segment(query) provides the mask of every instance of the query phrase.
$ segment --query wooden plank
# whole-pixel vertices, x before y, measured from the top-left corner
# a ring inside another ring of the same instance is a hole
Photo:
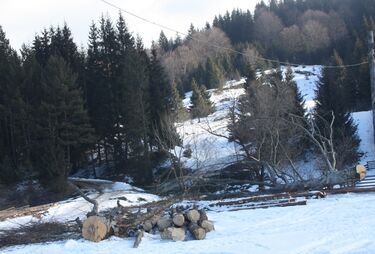
[[[371,192],[375,192],[375,187],[370,187],[372,188],[345,188],[329,190],[325,191],[329,194],[337,194],[354,193],[360,193]]]
[[[275,207],[286,207],[295,206],[306,205],[307,203],[307,201],[305,200],[301,201],[300,201],[288,203],[277,204],[271,205],[260,206],[248,207],[237,208],[228,210],[229,211],[233,211],[248,210],[259,209],[263,209]]]

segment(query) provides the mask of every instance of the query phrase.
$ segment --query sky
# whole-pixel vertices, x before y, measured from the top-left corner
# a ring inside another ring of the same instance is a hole
[[[108,15],[114,19],[118,16],[119,10],[107,5],[99,0],[0,0],[0,24],[5,32],[13,48],[19,49],[23,43],[30,44],[34,36],[42,30],[51,26],[63,25],[65,21],[72,31],[75,42],[80,46],[86,47],[89,28],[93,21],[97,22],[102,14]],[[226,10],[230,11],[234,8],[248,9],[252,11],[259,0],[106,0],[124,9],[152,21],[166,26],[181,32],[186,33],[191,23],[193,23],[195,27],[202,28],[208,20],[211,24],[215,15],[224,14]],[[152,40],[158,40],[161,28],[150,24],[124,13],[124,17],[130,30],[135,35],[139,34],[143,39],[146,46],[149,47]],[[176,33],[164,30],[167,37],[174,37]]]

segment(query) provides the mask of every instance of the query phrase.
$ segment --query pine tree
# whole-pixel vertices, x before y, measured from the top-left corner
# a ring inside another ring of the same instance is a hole
[[[24,104],[21,95],[20,87],[22,78],[21,64],[16,52],[11,47],[1,26],[0,27],[0,182],[11,182],[17,180],[21,175],[22,149],[24,148],[23,139],[23,135],[21,128],[24,116]]]
[[[210,100],[210,96],[208,92],[206,90],[205,86],[203,86],[199,87],[195,80],[193,78],[191,85],[192,90],[191,103],[192,105],[190,109],[192,114],[193,119],[194,118],[198,118],[199,123],[200,119],[207,116],[211,113],[213,112],[213,106],[211,101]]]
[[[195,32],[197,31],[192,23],[191,23],[186,37],[185,40],[188,41],[192,39]]]
[[[171,148],[177,145],[180,141],[170,114],[170,110],[172,107],[172,91],[171,86],[168,80],[164,70],[157,55],[155,44],[153,44],[151,51],[150,74],[150,119],[152,132],[151,137],[151,143],[156,144],[161,142],[164,145],[162,146]],[[166,130],[169,134],[165,135]],[[161,148],[159,143],[158,147]]]
[[[357,127],[354,123],[351,115],[347,112],[347,108],[345,99],[345,89],[346,69],[344,68],[336,69],[324,68],[317,87],[316,96],[317,103],[316,110],[317,117],[316,118],[317,123],[321,132],[328,137],[330,132],[329,125],[333,119],[332,112],[334,116],[333,128],[334,148],[336,149],[337,163],[337,169],[343,169],[358,161],[360,155],[358,151],[360,141],[356,133]],[[331,59],[331,65],[339,65],[343,63],[336,53]]]
[[[75,152],[79,151],[83,153],[89,144],[92,143],[92,130],[90,126],[88,117],[81,94],[77,86],[76,77],[72,72],[66,62],[60,57],[51,57],[47,63],[46,67],[43,71],[42,81],[42,98],[41,103],[35,114],[36,121],[37,141],[34,142],[33,156],[34,166],[39,171],[39,178],[49,183],[53,179],[58,181],[56,183],[58,188],[62,188],[65,180],[72,168],[72,162],[71,158],[72,148]]]
[[[222,69],[210,58],[208,58],[205,69],[206,71],[206,79],[205,83],[209,89],[214,88],[221,90],[223,87],[225,79]]]
[[[303,97],[298,89],[297,84],[293,79],[294,79],[294,76],[292,68],[289,66],[288,66],[285,73],[285,80],[284,78],[285,85],[290,86],[295,96],[295,111],[293,112],[292,113],[298,116],[303,117],[304,117],[305,113],[304,105],[305,101],[303,98]]]
[[[176,83],[172,83],[172,106],[171,110],[174,116],[173,119],[180,120],[181,120],[185,119],[186,111],[184,107],[183,102],[177,87]]]
[[[168,52],[171,48],[171,46],[168,40],[163,31],[161,31],[160,34],[159,38],[158,43],[160,47],[164,52]]]

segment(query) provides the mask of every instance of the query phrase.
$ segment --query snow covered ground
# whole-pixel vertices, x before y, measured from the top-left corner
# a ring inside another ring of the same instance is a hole
[[[236,211],[209,212],[208,217],[214,221],[216,230],[208,234],[206,239],[201,241],[194,241],[174,242],[161,240],[159,236],[146,234],[138,249],[132,249],[133,239],[122,239],[114,237],[99,243],[94,243],[83,240],[72,240],[43,244],[38,244],[2,249],[1,253],[27,254],[31,253],[40,254],[78,253],[82,254],[91,253],[103,254],[134,253],[213,253],[217,254],[244,253],[261,254],[265,253],[290,254],[363,254],[375,253],[375,235],[372,231],[375,227],[375,194],[346,194],[330,196],[326,199],[316,200],[309,200],[307,206]]]
[[[371,161],[375,160],[375,146],[374,141],[373,122],[373,118],[372,111],[366,111],[364,112],[356,112],[352,114],[354,121],[358,126],[358,131],[357,129],[358,134],[361,139],[360,149],[364,154],[364,155],[361,159],[361,164],[366,164],[367,161]]]
[[[16,218],[8,219],[4,221],[0,221],[0,230],[8,229],[18,227],[25,224],[35,222],[50,222],[57,221],[61,222],[72,221],[76,218],[85,218],[86,214],[92,209],[92,205],[86,201],[81,197],[55,203],[42,217],[38,218],[31,216],[25,216]],[[97,193],[89,194],[89,197],[98,201],[99,205],[99,212],[117,206],[117,200],[120,200],[120,204],[124,206],[128,206],[146,203],[154,201],[161,200],[158,196],[143,192],[141,189],[133,187],[131,185],[124,183],[116,182],[108,189],[104,190],[101,194]]]

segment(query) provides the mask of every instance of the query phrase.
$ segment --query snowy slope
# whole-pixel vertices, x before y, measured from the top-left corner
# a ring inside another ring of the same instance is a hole
[[[263,254],[267,253],[288,254],[353,254],[357,253],[368,254],[375,252],[375,235],[372,231],[375,227],[375,194],[348,194],[331,196],[322,200],[310,200],[306,206],[236,211],[237,212],[209,212],[208,217],[214,220],[216,231],[210,232],[204,241],[190,241],[180,242],[162,241],[159,236],[146,234],[138,249],[132,249],[133,239],[122,239],[114,237],[99,243],[94,243],[83,240],[71,240],[45,244],[38,244],[5,249],[0,253],[29,254],[27,253],[43,254],[78,253],[82,254],[95,253],[99,254],[138,253],[213,253],[217,254],[242,253]]]
[[[304,105],[307,110],[311,110],[315,107],[316,103],[314,100],[315,96],[316,84],[320,77],[322,69],[322,66],[318,65],[315,65],[311,66],[302,66],[292,67],[292,68],[294,75],[294,79],[293,79],[297,84],[299,90],[304,98],[305,102],[305,105]],[[286,68],[286,67],[281,67],[282,70],[285,74]]]
[[[364,154],[364,155],[361,159],[361,164],[365,164],[368,162],[366,161],[371,161],[375,160],[375,146],[374,141],[373,122],[373,118],[372,111],[367,111],[363,112],[356,112],[352,114],[354,121],[358,126],[358,130],[357,131],[359,136],[361,140],[360,149]]]
[[[229,119],[228,114],[231,107],[237,102],[239,97],[245,92],[241,84],[245,83],[245,78],[238,81],[228,81],[222,92],[220,93],[214,89],[208,90],[211,95],[211,99],[216,109],[214,113],[198,122],[198,119],[189,120],[185,122],[177,124],[177,129],[184,142],[183,146],[191,148],[193,152],[191,158],[182,160],[186,166],[195,169],[201,169],[208,170],[219,169],[226,165],[239,159],[240,150],[238,146],[232,142],[228,142],[228,134],[227,127]],[[314,99],[316,86],[322,67],[317,66],[303,66],[291,67],[294,74],[294,79],[305,100],[305,109],[312,110],[315,105]],[[192,93],[188,91],[185,95],[183,103],[187,109],[190,105],[190,100]],[[287,67],[281,67],[282,71],[285,73]],[[176,155],[180,153],[175,151]]]
[[[239,148],[233,143],[228,142],[227,138],[229,135],[227,130],[228,120],[229,120],[228,115],[230,109],[237,100],[240,95],[244,94],[244,90],[241,84],[245,83],[245,78],[238,81],[228,81],[222,92],[220,93],[214,89],[208,90],[212,98],[210,98],[214,105],[216,110],[206,118],[201,118],[200,122],[196,119],[177,124],[177,129],[184,142],[183,146],[186,148],[189,147],[193,151],[191,159],[183,158],[185,165],[194,169],[213,169],[222,168],[225,164],[230,163],[238,159]],[[185,107],[190,107],[190,102],[191,92],[187,92],[185,96],[184,102]],[[218,134],[222,136],[213,135],[212,133]]]

